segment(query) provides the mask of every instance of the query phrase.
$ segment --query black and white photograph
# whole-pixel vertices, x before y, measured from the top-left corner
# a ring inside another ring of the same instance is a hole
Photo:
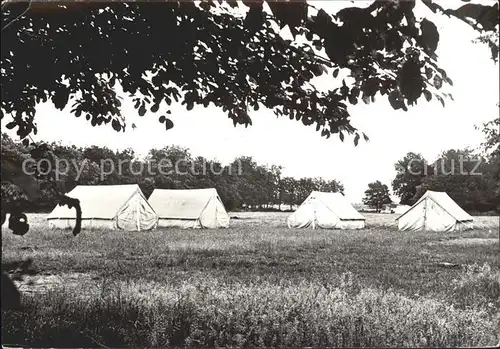
[[[499,0],[1,0],[1,267],[1,348],[500,348],[500,141]]]

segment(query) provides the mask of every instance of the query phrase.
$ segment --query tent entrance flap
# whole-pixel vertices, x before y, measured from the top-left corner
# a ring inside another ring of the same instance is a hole
[[[141,209],[139,200],[137,200],[136,205],[136,222],[137,230],[139,231],[141,230],[140,223],[140,213]]]

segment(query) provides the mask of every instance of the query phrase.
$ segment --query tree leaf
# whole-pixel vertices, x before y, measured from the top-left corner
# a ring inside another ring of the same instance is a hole
[[[122,127],[120,123],[117,119],[113,119],[112,122],[112,128],[117,131],[120,131]]]
[[[395,90],[394,90],[390,92],[388,96],[388,99],[391,105],[394,110],[404,109],[404,103],[401,99],[399,95],[399,91]]]
[[[66,88],[58,88],[52,97],[52,101],[56,109],[63,110],[67,103],[68,103],[69,97],[69,90]]]
[[[339,133],[339,137],[342,142],[344,141],[344,136],[341,130]]]
[[[333,77],[336,78],[337,78],[337,77],[339,73],[339,68],[336,68],[333,72]]]
[[[156,113],[159,109],[159,104],[155,104],[151,107],[150,111],[151,109],[151,112]]]
[[[420,24],[422,33],[421,34],[420,39],[427,52],[433,54],[436,50],[438,46],[439,40],[439,33],[435,24],[425,18],[424,18]]]
[[[430,102],[432,99],[432,93],[429,91],[425,89],[423,92],[424,95],[427,101]]]
[[[354,140],[354,145],[357,146],[360,138],[360,135],[356,133]]]
[[[214,4],[210,1],[202,1],[199,5],[203,10],[208,11],[212,8],[213,5],[214,7]]]
[[[314,118],[311,117],[307,115],[304,115],[302,118],[302,122],[305,126],[309,126],[313,124],[314,122]]]
[[[432,69],[430,67],[426,67],[425,69],[425,73],[428,80],[429,78],[429,80],[433,77],[433,73],[434,74]]]
[[[142,104],[138,111],[139,116],[143,117],[145,115],[146,111],[145,105],[143,104]]]
[[[165,120],[165,124],[166,130],[172,129],[174,127],[174,123],[169,119],[168,118]]]
[[[436,94],[435,95],[436,99],[438,99],[441,103],[443,107],[445,107],[445,103],[444,100],[440,95]]]
[[[349,89],[346,84],[345,81],[346,80],[343,80],[343,84],[339,91],[341,95],[341,96],[346,97],[347,97],[349,93]]]
[[[437,89],[439,90],[442,86],[442,80],[440,76],[439,75],[435,75],[433,79],[433,84],[436,88]]]

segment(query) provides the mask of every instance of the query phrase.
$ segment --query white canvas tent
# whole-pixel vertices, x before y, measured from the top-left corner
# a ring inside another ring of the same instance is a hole
[[[428,190],[412,207],[403,214],[397,218],[398,224],[398,229],[402,231],[413,231],[426,230],[440,232],[461,231],[473,228],[473,218],[466,212],[444,192],[437,192]]]
[[[215,188],[209,188],[205,189],[155,189],[149,199],[150,204],[158,215],[159,219],[158,226],[163,227],[196,228],[225,228],[229,226],[230,219],[220,198]]]
[[[82,229],[103,229],[116,230],[139,231],[152,229],[156,227],[158,221],[158,217],[153,209],[144,196],[139,186],[135,184],[129,185],[81,185],[74,188],[67,196],[79,199],[82,212]],[[54,228],[73,228],[76,221],[76,213],[75,209],[70,209],[66,206],[56,206],[47,218],[49,225]]]
[[[396,205],[398,206],[394,209],[394,213],[397,214],[403,214],[412,207],[408,205]]]
[[[336,193],[313,191],[295,212],[288,217],[287,222],[289,228],[306,228],[310,227],[314,228],[333,229],[361,229],[365,227],[365,219],[351,204],[341,193]]]

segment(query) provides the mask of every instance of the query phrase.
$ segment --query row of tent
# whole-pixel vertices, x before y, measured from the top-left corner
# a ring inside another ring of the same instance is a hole
[[[215,188],[187,190],[177,190],[155,189],[148,201],[137,184],[129,185],[104,185],[100,186],[84,185],[75,187],[67,196],[79,199],[82,213],[82,229],[101,229],[136,231],[150,230],[159,227],[202,228],[224,228],[229,226],[229,217]],[[75,211],[64,206],[57,206],[47,217],[49,225],[54,228],[72,228],[75,224]]]
[[[82,229],[101,228],[115,230],[141,231],[162,227],[195,228],[228,228],[230,218],[215,188],[174,190],[166,189],[155,189],[148,201],[137,184],[126,185],[78,186],[66,195],[79,199],[82,212]],[[364,229],[366,220],[341,193],[332,193],[313,191],[294,213],[287,218],[288,228],[355,229]],[[427,191],[414,205],[410,207],[397,218],[399,230],[404,231],[428,230],[433,231],[459,231],[473,228],[473,219],[444,192]],[[57,206],[47,217],[50,226],[54,228],[72,228],[75,223],[75,212],[64,206]]]
[[[399,231],[415,231],[424,230],[441,232],[458,231],[473,229],[473,218],[444,192],[428,191],[411,207],[410,206],[396,218]],[[308,227],[330,229],[334,228],[343,229],[361,229],[365,227],[365,219],[347,200],[341,193],[329,193],[314,191],[294,213],[287,220],[288,226],[295,228],[304,228]]]

